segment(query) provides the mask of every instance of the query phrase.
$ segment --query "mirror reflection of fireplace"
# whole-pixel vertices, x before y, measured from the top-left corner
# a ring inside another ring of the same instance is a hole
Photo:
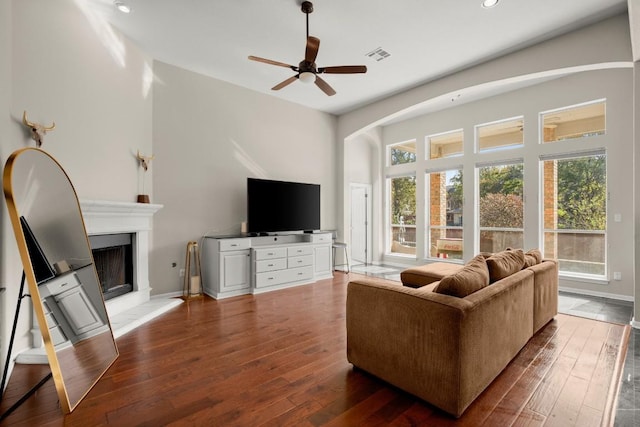
[[[133,233],[123,233],[119,234],[95,235],[88,236],[94,259],[94,262],[102,290],[105,301],[125,294],[133,291],[134,286],[133,279]]]

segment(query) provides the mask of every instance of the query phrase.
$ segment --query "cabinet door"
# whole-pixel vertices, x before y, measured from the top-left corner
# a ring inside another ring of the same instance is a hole
[[[321,276],[332,276],[331,245],[315,246],[314,249],[314,274],[316,277]]]
[[[104,325],[105,324],[98,314],[96,310],[81,285],[66,291],[54,296],[54,298],[76,336],[80,336]]]
[[[244,251],[221,253],[220,267],[221,292],[233,290],[246,289],[250,288],[250,251]]]

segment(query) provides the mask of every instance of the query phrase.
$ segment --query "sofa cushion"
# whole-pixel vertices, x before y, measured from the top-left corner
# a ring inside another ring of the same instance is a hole
[[[536,249],[532,249],[524,253],[525,259],[525,264],[524,268],[530,267],[541,263],[542,261],[542,255],[540,250]]]
[[[434,290],[435,293],[445,294],[462,298],[485,287],[489,284],[489,272],[485,259],[482,255],[478,255],[471,260],[460,270],[456,273],[442,278],[439,284]]]
[[[489,271],[490,279],[491,283],[495,282],[511,275],[522,269],[525,264],[525,259],[523,249],[516,249],[514,250],[507,250],[496,253],[485,260]]]
[[[525,260],[523,268],[527,268],[542,263],[542,252],[538,249],[532,249],[524,253],[524,258]],[[517,250],[509,247],[504,250],[508,251],[512,251]]]
[[[409,268],[401,272],[400,276],[403,284],[405,286],[417,288],[433,283],[440,280],[444,277],[449,275],[454,274],[463,268],[463,266],[459,264],[440,262],[437,262]]]

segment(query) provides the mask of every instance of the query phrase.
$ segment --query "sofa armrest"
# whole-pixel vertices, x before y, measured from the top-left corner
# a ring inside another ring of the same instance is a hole
[[[399,283],[373,279],[352,280],[348,285],[346,315],[347,337],[347,357],[350,363],[449,412],[455,413],[457,408],[453,396],[459,395],[460,330],[465,309],[471,307],[471,303],[463,299],[446,295],[437,294],[423,288],[416,289],[403,286]]]
[[[534,334],[552,319],[558,312],[558,264],[556,260],[549,259],[545,259],[539,264],[527,268],[534,273],[534,327],[533,332]]]

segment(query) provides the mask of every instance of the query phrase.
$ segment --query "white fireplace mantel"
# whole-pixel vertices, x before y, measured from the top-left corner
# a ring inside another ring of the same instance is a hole
[[[149,282],[149,233],[152,228],[153,215],[164,205],[80,199],[80,204],[88,236],[95,235],[121,233],[134,233],[134,287],[132,292],[107,301],[106,306],[108,314],[112,317],[124,311],[149,301],[151,288]]]

